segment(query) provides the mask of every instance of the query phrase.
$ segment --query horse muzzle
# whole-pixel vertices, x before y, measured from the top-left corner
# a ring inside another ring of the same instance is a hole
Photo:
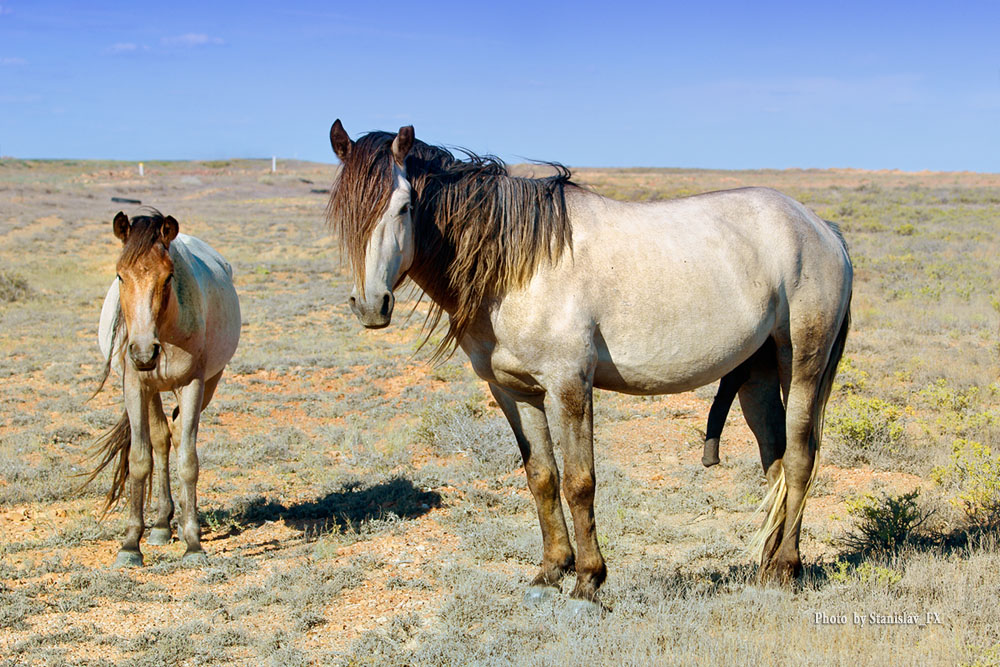
[[[140,371],[149,371],[156,368],[161,350],[161,346],[157,341],[147,345],[140,345],[136,343],[130,343],[128,347],[128,355],[135,368]]]
[[[374,303],[370,303],[353,295],[348,299],[352,311],[365,328],[378,329],[389,326],[394,306],[394,295],[386,290]]]

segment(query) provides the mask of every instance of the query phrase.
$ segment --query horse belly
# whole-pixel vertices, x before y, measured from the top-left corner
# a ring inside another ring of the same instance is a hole
[[[223,370],[234,354],[239,342],[241,326],[241,313],[238,298],[233,284],[219,285],[217,291],[210,300],[213,304],[209,311],[211,318],[207,323],[206,338],[206,377],[212,377]]]
[[[690,324],[690,328],[663,331],[651,328],[644,333],[637,328],[617,336],[614,330],[598,331],[598,358],[594,376],[594,387],[625,393],[645,395],[676,393],[689,391],[714,381],[731,371],[761,347],[774,329],[774,318],[771,314],[756,321],[714,321]]]

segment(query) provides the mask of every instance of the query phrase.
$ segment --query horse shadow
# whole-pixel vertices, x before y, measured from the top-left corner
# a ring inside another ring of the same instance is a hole
[[[249,496],[235,500],[227,507],[202,512],[202,523],[212,529],[214,539],[221,539],[270,522],[281,521],[311,537],[316,537],[329,533],[361,533],[367,524],[377,521],[391,521],[415,519],[442,505],[442,497],[438,492],[421,489],[405,478],[397,477],[368,487],[356,480],[315,500],[285,504],[262,495]]]

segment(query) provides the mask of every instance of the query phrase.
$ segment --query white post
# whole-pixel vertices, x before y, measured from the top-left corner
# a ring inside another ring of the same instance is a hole
[[[271,172],[274,173],[276,172],[276,156],[272,156],[272,159]]]
[[[141,161],[138,165],[139,176],[142,177],[144,176],[144,166],[142,162]]]

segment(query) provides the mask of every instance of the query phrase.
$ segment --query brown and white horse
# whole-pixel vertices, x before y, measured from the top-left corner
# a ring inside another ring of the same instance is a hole
[[[113,220],[114,235],[123,243],[115,280],[106,294],[97,337],[106,361],[102,387],[113,365],[121,370],[126,411],[119,423],[98,441],[96,456],[101,460],[87,481],[114,463],[113,481],[105,503],[105,513],[128,491],[129,515],[125,539],[113,567],[142,566],[143,560],[139,544],[144,531],[143,504],[154,467],[157,475],[158,512],[147,542],[156,545],[169,544],[174,507],[169,487],[169,454],[172,440],[171,427],[163,411],[160,392],[172,391],[178,400],[173,420],[179,419],[179,441],[176,445],[182,489],[178,537],[187,542],[184,560],[197,563],[206,560],[201,544],[197,510],[198,461],[196,447],[200,413],[211,399],[225,367],[237,348],[241,324],[239,301],[233,283],[231,266],[212,248],[199,239],[179,233],[178,221],[151,208],[131,220],[120,211]]]
[[[761,574],[786,579],[801,572],[799,545],[802,512],[818,459],[824,409],[848,329],[853,269],[841,234],[801,204],[771,189],[748,188],[651,203],[626,203],[608,199],[573,184],[565,167],[546,179],[513,178],[498,159],[474,156],[458,161],[450,152],[415,140],[412,126],[395,133],[371,132],[353,142],[338,119],[331,128],[330,141],[343,166],[332,189],[328,215],[354,268],[355,288],[349,304],[365,327],[383,327],[391,321],[395,289],[409,277],[432,299],[431,326],[446,312],[450,324],[439,354],[455,343],[467,353],[477,374],[486,381],[513,428],[541,523],[544,557],[528,596],[542,596],[575,566],[574,599],[591,602],[607,574],[594,523],[592,388],[647,395],[688,391],[741,369],[735,380],[744,414],[759,444],[763,468],[771,488],[768,515],[759,539]],[[564,459],[562,490],[573,516],[576,552],[571,544],[559,496],[561,483],[552,444],[560,446]]]

